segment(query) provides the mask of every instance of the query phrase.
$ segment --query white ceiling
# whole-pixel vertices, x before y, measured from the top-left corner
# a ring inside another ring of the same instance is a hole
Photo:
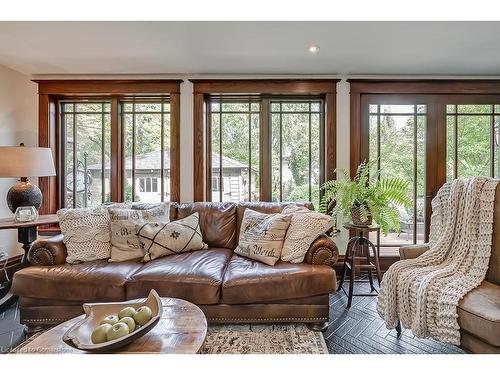
[[[500,22],[0,22],[0,64],[27,74],[269,74],[390,74],[465,75],[500,74]],[[321,47],[320,54],[311,55],[307,49],[312,43]]]

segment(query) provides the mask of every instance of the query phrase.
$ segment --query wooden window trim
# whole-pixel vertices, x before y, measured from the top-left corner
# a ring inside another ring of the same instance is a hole
[[[69,98],[73,99],[99,97],[109,97],[111,102],[111,126],[112,130],[111,155],[112,174],[111,197],[113,201],[122,202],[124,198],[123,184],[119,183],[124,177],[123,165],[124,143],[119,110],[119,98],[134,96],[141,97],[151,95],[169,95],[170,99],[171,133],[171,170],[170,189],[172,201],[179,201],[180,197],[180,85],[183,80],[41,80],[37,79],[32,81],[38,84],[39,108],[39,147],[53,147],[55,158],[56,170],[60,171],[59,148],[60,127],[57,104],[59,100]],[[60,184],[57,177],[39,177],[39,185],[43,195],[43,202],[40,210],[41,214],[55,213],[61,206]]]
[[[321,95],[325,99],[325,180],[333,179],[336,166],[336,86],[340,79],[278,79],[258,80],[192,79],[193,89],[193,144],[194,148],[193,185],[194,201],[208,201],[206,179],[209,175],[208,164],[207,143],[206,108],[205,104],[207,95],[226,94],[291,95]],[[271,183],[271,172],[263,168],[261,172],[261,185],[265,186]],[[262,189],[260,197],[262,201],[270,201],[270,191],[266,194],[266,189]],[[267,165],[268,160],[261,160],[262,165]],[[261,133],[261,139],[264,139],[265,133]],[[261,111],[261,116],[268,115]]]

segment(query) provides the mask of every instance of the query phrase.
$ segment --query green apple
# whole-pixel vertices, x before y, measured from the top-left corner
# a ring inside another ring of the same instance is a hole
[[[104,323],[95,328],[91,335],[91,340],[93,344],[98,344],[103,343],[107,341],[107,335],[108,331],[112,328],[112,324]]]
[[[119,320],[118,316],[116,315],[110,315],[106,317],[101,321],[101,324],[105,324],[105,323],[113,325],[117,323]]]
[[[114,324],[111,329],[107,332],[107,340],[109,341],[117,339],[126,335],[129,334],[129,329],[127,324],[123,322],[119,322],[115,324]]]
[[[136,323],[136,324],[141,325],[141,326],[145,324],[151,319],[152,315],[152,310],[147,306],[143,306],[138,309],[137,310],[133,317]]]
[[[129,332],[133,332],[135,330],[136,326],[136,324],[133,318],[127,316],[122,318],[118,321],[127,324],[128,328],[129,328]]]
[[[125,317],[131,317],[131,319],[136,312],[135,308],[131,307],[127,307],[123,309],[118,313],[118,318],[121,319]]]

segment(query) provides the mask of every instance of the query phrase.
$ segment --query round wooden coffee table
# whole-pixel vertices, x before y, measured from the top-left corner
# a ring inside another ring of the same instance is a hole
[[[195,305],[187,301],[175,298],[162,298],[163,310],[160,322],[147,334],[126,346],[114,352],[125,354],[130,353],[151,354],[155,353],[176,354],[193,354],[198,353],[202,350],[207,331],[207,321],[202,311]],[[72,347],[62,341],[63,334],[73,325],[85,315],[81,315],[63,323],[41,334],[25,345],[15,351],[18,353],[59,353],[82,354],[88,353]]]

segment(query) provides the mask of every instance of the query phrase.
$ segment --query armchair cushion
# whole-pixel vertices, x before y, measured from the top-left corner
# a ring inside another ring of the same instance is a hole
[[[495,346],[500,347],[500,286],[487,281],[483,281],[480,286],[467,293],[464,298],[460,301],[457,309],[458,315],[458,322],[461,329],[479,338],[489,344]]]
[[[415,245],[411,245],[401,246],[399,250],[401,260],[402,259],[412,259],[416,258],[424,253],[428,250],[429,250],[429,245],[427,244],[417,244]]]

